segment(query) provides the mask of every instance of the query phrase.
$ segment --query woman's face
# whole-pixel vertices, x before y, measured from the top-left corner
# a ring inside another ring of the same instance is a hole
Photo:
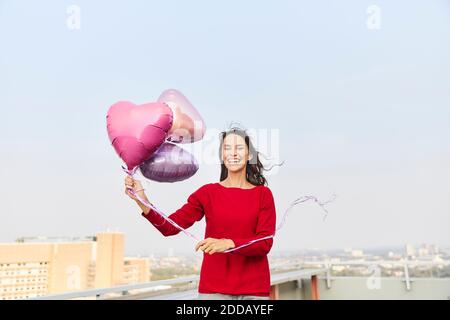
[[[224,164],[229,171],[236,172],[241,170],[245,168],[247,160],[250,160],[249,155],[248,149],[245,142],[244,138],[239,135],[235,134],[228,134],[225,138],[223,142],[222,151],[222,160]]]

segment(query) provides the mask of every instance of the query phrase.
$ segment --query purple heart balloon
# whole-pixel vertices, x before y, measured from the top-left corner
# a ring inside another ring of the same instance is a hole
[[[148,179],[160,182],[172,182],[181,181],[189,178],[197,172],[198,168],[198,164],[195,158],[192,154],[180,147],[170,142],[164,142],[152,156],[141,164],[139,168],[144,177],[148,178]]]

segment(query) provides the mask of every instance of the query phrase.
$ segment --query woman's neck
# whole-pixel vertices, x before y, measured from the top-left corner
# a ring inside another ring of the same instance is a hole
[[[253,186],[253,185],[249,183],[246,179],[245,169],[244,171],[234,172],[228,172],[227,178],[221,182],[224,186],[228,187],[239,188],[245,188]]]

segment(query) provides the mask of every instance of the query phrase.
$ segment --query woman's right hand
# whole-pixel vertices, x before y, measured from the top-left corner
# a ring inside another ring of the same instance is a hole
[[[128,195],[131,199],[135,200],[144,213],[145,214],[149,214],[150,210],[147,205],[146,205],[139,200],[131,193],[130,189],[132,189],[136,195],[137,194],[144,202],[149,202],[149,201],[145,194],[144,190],[140,181],[139,180],[135,180],[132,176],[128,175],[125,179],[125,194]]]
[[[128,195],[131,199],[136,200],[137,200],[136,196],[133,195],[130,191],[131,188],[134,192],[135,193],[139,194],[143,193],[143,188],[141,182],[138,180],[133,179],[129,174],[125,179],[125,194]]]

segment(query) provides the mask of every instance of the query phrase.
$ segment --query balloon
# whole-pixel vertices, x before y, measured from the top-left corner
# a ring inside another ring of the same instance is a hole
[[[127,101],[121,101],[112,105],[109,109],[107,115],[107,130],[109,138],[116,152],[126,164],[129,170],[132,170],[151,156],[161,145],[165,140],[170,129],[173,123],[173,115],[171,109],[164,103],[160,102],[137,105]]]
[[[140,171],[146,178],[161,182],[172,182],[181,181],[189,178],[197,172],[198,168],[198,164],[195,158],[192,154],[180,147],[172,143],[166,142],[161,145],[161,146],[153,155],[139,166]]]
[[[163,92],[158,99],[159,102],[165,102],[172,110],[174,118],[173,121],[173,125],[169,132],[167,140],[172,142],[181,143],[191,143],[202,139],[205,133],[206,128],[203,119],[195,108],[182,93],[174,89],[168,89]]]

